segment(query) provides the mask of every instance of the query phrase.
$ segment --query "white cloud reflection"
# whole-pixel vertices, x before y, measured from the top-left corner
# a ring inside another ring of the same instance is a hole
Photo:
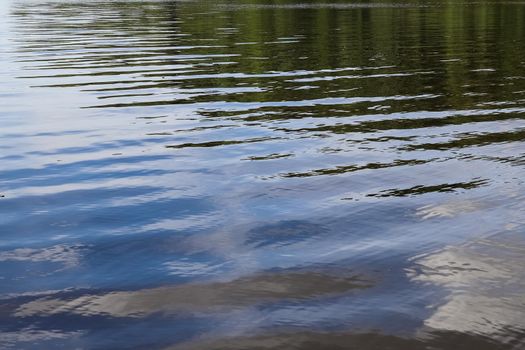
[[[60,263],[67,267],[72,267],[79,264],[81,257],[81,251],[86,248],[81,245],[68,245],[62,244],[40,249],[24,248],[15,249],[13,250],[0,252],[0,262],[9,261],[45,262],[51,262]]]
[[[525,254],[525,239],[521,235],[504,233],[487,239],[473,241],[461,246],[446,248],[436,253],[422,257],[417,260],[414,268],[408,271],[409,277],[414,281],[445,288],[448,293],[448,297],[425,322],[425,326],[435,329],[483,335],[493,338],[503,337],[511,330],[517,331],[525,329],[524,307],[525,303]]]

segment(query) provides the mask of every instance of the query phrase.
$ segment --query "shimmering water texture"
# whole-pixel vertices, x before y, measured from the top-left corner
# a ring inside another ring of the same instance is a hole
[[[475,1],[382,2],[265,0],[169,1],[1,0],[0,12],[0,349],[123,349],[436,350],[525,349],[525,4],[521,2]]]

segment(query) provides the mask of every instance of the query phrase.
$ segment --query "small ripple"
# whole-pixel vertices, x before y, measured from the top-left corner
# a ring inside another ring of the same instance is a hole
[[[403,197],[426,194],[436,192],[456,192],[460,190],[467,190],[474,189],[479,187],[488,185],[491,182],[487,179],[477,179],[469,182],[447,183],[436,185],[420,185],[409,188],[403,189],[390,189],[381,191],[381,192],[369,194],[366,196],[371,197],[376,197],[380,198],[387,197]]]

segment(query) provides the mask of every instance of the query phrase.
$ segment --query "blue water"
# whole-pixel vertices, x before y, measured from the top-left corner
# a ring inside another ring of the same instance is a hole
[[[142,1],[5,0],[0,3],[0,349],[519,349],[525,348],[525,197],[523,176],[525,161],[525,6],[519,2],[396,2],[200,1]]]

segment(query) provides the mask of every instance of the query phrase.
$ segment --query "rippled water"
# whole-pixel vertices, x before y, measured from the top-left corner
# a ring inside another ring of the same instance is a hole
[[[0,348],[10,349],[477,349],[525,349],[525,2],[390,2],[245,0],[225,1],[157,1],[3,0],[0,7]]]

